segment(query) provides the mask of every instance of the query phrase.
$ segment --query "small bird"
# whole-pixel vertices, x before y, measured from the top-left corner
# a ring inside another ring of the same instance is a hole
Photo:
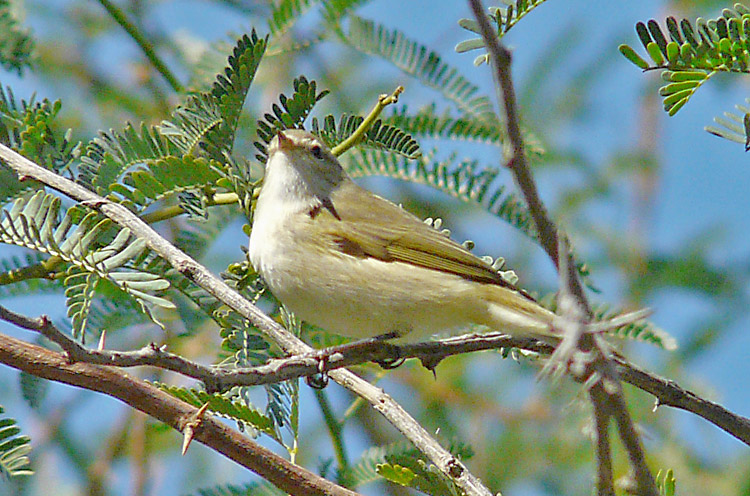
[[[403,341],[418,341],[437,333],[458,330],[474,323],[503,333],[540,337],[556,335],[551,325],[555,315],[501,276],[490,264],[399,206],[357,185],[345,171],[331,151],[318,137],[304,130],[290,129],[279,132],[270,142],[264,180],[255,210],[249,248],[251,263],[275,296],[298,317],[312,324],[342,335],[357,338],[369,338],[388,335]]]

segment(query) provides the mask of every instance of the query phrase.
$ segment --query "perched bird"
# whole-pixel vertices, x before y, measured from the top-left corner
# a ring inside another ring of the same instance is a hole
[[[538,337],[556,335],[551,325],[555,315],[502,277],[491,265],[400,207],[355,184],[326,145],[316,136],[303,130],[290,129],[278,133],[270,143],[263,185],[256,206],[250,240],[249,255],[251,262],[276,297],[299,318],[338,334],[358,338],[376,337],[387,334],[413,342],[443,331],[457,330],[472,324],[483,325],[494,331]]]

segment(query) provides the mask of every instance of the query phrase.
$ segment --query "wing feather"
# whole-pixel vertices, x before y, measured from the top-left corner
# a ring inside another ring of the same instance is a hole
[[[495,284],[510,288],[528,297],[524,292],[503,279],[489,263],[471,253],[462,246],[393,203],[357,186],[353,181],[346,181],[330,198],[340,218],[335,219],[331,213],[325,210],[318,215],[329,216],[331,227],[328,233],[343,252],[376,258],[388,262],[397,261],[454,274],[475,281]]]

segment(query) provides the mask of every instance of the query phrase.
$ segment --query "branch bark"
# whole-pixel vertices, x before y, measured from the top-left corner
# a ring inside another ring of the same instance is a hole
[[[253,386],[273,383],[310,376],[320,372],[323,359],[325,372],[373,361],[394,361],[400,358],[416,358],[431,371],[444,359],[451,356],[474,352],[515,348],[548,356],[555,350],[551,345],[533,339],[494,333],[470,334],[427,342],[406,344],[391,348],[382,346],[362,347],[335,347],[273,360],[261,366],[226,370],[208,367],[167,352],[153,342],[140,350],[127,352],[87,349],[60,332],[45,317],[31,318],[18,314],[0,306],[0,318],[22,328],[38,332],[59,345],[66,352],[68,361],[120,367],[153,366],[202,381],[209,390],[225,390],[235,386]],[[739,415],[684,388],[675,382],[644,370],[616,354],[612,359],[616,365],[618,374],[623,381],[655,397],[657,406],[668,406],[692,413],[710,422],[750,446],[750,419]]]
[[[39,377],[102,393],[115,398],[151,416],[180,431],[184,429],[197,410],[193,407],[175,398],[144,381],[113,368],[81,362],[71,364],[65,355],[0,334],[0,362]],[[335,484],[301,467],[294,464],[253,442],[249,438],[221,422],[204,416],[195,430],[194,439],[200,442],[258,474],[288,493],[298,495],[318,495],[355,496],[359,494]]]
[[[612,416],[616,420],[622,441],[627,451],[634,472],[638,495],[657,496],[656,484],[646,464],[643,450],[627,410],[617,374],[604,352],[597,344],[596,337],[581,331],[591,318],[591,311],[572,256],[564,242],[560,243],[557,227],[551,219],[538,193],[535,182],[527,162],[511,73],[511,54],[500,42],[490,24],[481,0],[469,0],[469,4],[480,29],[482,37],[487,48],[497,87],[498,98],[502,105],[512,154],[507,164],[511,171],[525,199],[535,224],[540,243],[558,269],[561,281],[560,300],[576,299],[575,304],[570,306],[570,315],[561,315],[568,328],[563,330],[563,340],[551,360],[554,364],[555,355],[567,364],[568,359],[574,356],[566,353],[568,347],[572,352],[576,348],[586,355],[592,355],[581,374],[577,374],[580,379],[587,382],[593,377],[599,377],[591,386],[589,396],[594,404],[595,422],[600,423]],[[602,495],[611,492],[609,484],[599,480],[598,489]],[[599,476],[612,471],[600,466],[597,472]],[[597,439],[598,451],[604,451],[603,440]],[[607,463],[608,459],[598,456],[599,463]]]

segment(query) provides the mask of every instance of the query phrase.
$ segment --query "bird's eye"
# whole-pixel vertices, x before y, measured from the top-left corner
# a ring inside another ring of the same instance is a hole
[[[316,159],[322,159],[323,157],[323,152],[321,146],[317,145],[315,145],[311,147],[311,152]]]

